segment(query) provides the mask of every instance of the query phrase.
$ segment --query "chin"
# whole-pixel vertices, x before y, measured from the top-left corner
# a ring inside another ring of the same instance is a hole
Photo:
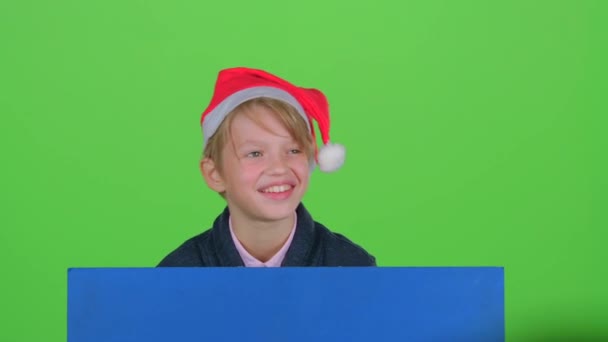
[[[262,217],[266,220],[271,221],[279,221],[290,217],[295,211],[300,201],[294,204],[292,203],[284,204],[277,206],[261,208],[260,212]]]

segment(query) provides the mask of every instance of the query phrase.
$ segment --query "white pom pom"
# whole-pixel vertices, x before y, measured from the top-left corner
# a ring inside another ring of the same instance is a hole
[[[345,157],[345,147],[341,145],[329,143],[319,149],[318,159],[319,169],[324,172],[331,172],[335,171],[341,167],[344,163]]]

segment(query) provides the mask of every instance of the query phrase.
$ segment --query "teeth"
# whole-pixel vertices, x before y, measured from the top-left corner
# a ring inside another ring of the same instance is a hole
[[[291,186],[289,185],[281,185],[279,186],[274,186],[264,189],[263,192],[268,193],[276,193],[283,192],[287,191],[291,189]]]

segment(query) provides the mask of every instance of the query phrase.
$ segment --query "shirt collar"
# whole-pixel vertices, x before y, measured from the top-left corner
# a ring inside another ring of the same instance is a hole
[[[296,228],[293,232],[293,239],[285,255],[281,266],[304,266],[311,265],[313,255],[311,254],[318,244],[316,230],[315,226],[316,224],[304,205],[301,202],[296,209]],[[245,266],[241,257],[231,236],[229,221],[230,213],[227,206],[214,222],[211,236],[213,247],[211,251],[216,259],[218,266],[225,267],[241,267]]]
[[[243,262],[246,267],[280,267],[291,244],[297,227],[297,213],[294,213],[295,217],[293,227],[288,238],[278,252],[267,261],[263,262],[259,260],[249,253],[241,243],[236,236],[233,229],[232,224],[231,218],[229,216],[229,228],[232,239],[235,246]]]

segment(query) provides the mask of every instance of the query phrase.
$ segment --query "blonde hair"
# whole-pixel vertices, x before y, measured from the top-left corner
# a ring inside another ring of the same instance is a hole
[[[315,147],[309,128],[308,124],[294,107],[282,101],[265,97],[260,97],[242,103],[229,113],[220,125],[214,135],[209,139],[204,149],[203,158],[207,158],[212,159],[221,174],[222,171],[222,150],[231,137],[231,128],[234,118],[238,115],[245,115],[250,119],[263,128],[269,130],[254,114],[254,109],[259,108],[264,108],[274,115],[285,128],[302,149],[305,154],[311,161],[314,159]]]

